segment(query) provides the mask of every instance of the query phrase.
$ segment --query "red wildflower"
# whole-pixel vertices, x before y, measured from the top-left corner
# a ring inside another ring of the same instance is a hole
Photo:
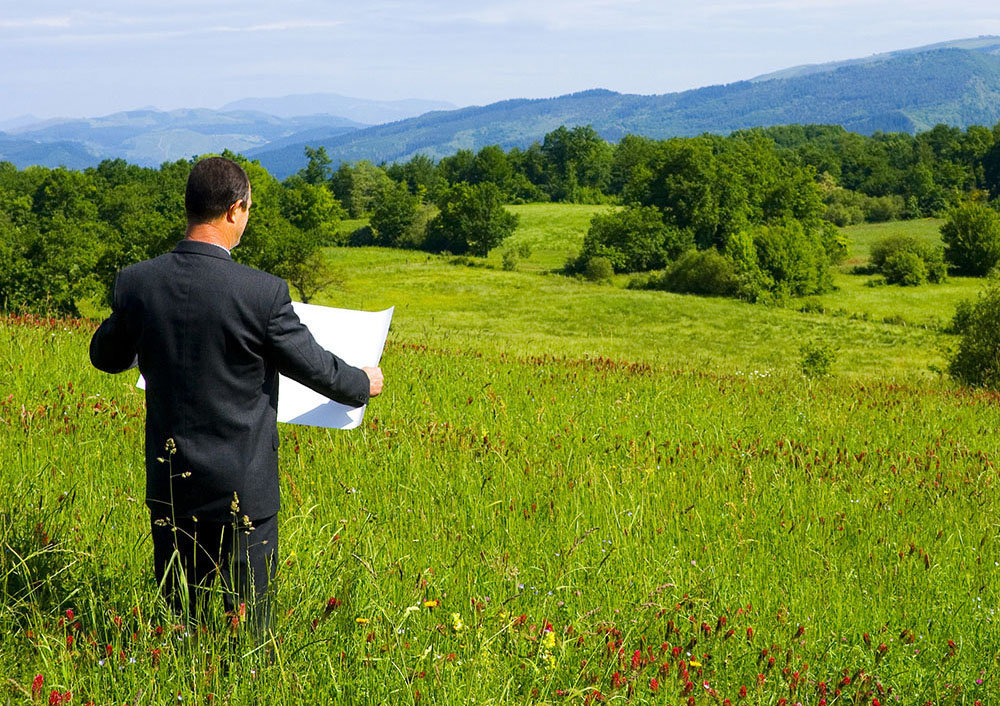
[[[654,677],[650,679],[649,686],[651,692],[656,693],[659,688],[659,681]]]
[[[75,615],[73,610],[71,609],[67,609],[65,613],[67,621],[73,621]]]
[[[31,687],[32,699],[35,700],[39,699],[41,695],[44,679],[43,675],[39,674],[33,678]]]
[[[634,651],[631,661],[631,669],[636,670],[641,666],[641,653],[638,649]]]
[[[746,633],[747,639],[748,640],[752,640],[754,633],[754,631],[752,627],[747,627]]]
[[[739,695],[741,699],[745,699],[747,695],[747,689],[745,685],[741,685],[739,691]]]
[[[66,638],[66,646],[68,649],[72,649],[74,641],[74,639],[73,635],[67,635]]]

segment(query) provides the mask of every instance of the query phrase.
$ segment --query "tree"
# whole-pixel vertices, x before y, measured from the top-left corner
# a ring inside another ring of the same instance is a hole
[[[963,273],[971,275],[985,275],[1000,262],[1000,216],[985,203],[971,201],[960,205],[950,211],[945,223],[941,227],[941,232],[945,245],[945,259]]]
[[[467,253],[485,257],[491,249],[498,246],[516,230],[519,218],[504,208],[502,194],[496,185],[489,182],[475,185],[459,183],[448,189],[439,200],[440,213],[429,223],[425,247],[433,251],[447,251],[457,254]]]
[[[605,191],[609,185],[613,150],[591,126],[587,125],[570,129],[562,126],[546,135],[541,147],[549,166],[549,192],[553,200],[576,202]]]
[[[300,170],[298,174],[306,183],[317,186],[325,184],[329,180],[332,161],[328,155],[324,146],[313,148],[309,146],[305,146],[304,151],[308,161],[307,166]]]
[[[419,198],[411,194],[405,183],[397,183],[385,188],[374,204],[370,224],[373,231],[373,244],[388,247],[418,247],[424,234],[412,232],[418,216]]]
[[[391,179],[383,169],[366,160],[352,164],[342,163],[330,181],[335,196],[339,199],[351,218],[360,218],[369,213],[382,190],[393,183]]]
[[[337,226],[346,215],[344,208],[325,186],[310,183],[298,174],[287,179],[280,190],[280,209],[283,216],[298,229],[308,232],[320,245],[335,244],[337,237]]]

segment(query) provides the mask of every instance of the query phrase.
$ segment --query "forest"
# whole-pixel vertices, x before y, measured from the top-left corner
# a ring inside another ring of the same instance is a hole
[[[608,209],[595,214],[581,251],[566,262],[561,272],[600,280],[614,273],[639,273],[631,286],[768,301],[829,291],[829,266],[843,258],[847,248],[837,226],[947,215],[944,252],[932,252],[897,243],[908,255],[891,263],[899,282],[915,267],[931,280],[952,271],[985,275],[1000,259],[996,213],[1000,187],[1000,124],[959,129],[941,125],[917,135],[898,133],[855,134],[835,126],[795,125],[660,141],[628,134],[616,143],[606,142],[590,126],[560,127],[526,149],[488,146],[476,151],[463,150],[437,161],[422,155],[396,164],[342,163],[335,168],[324,148],[306,148],[307,167],[281,182],[258,163],[227,152],[245,165],[254,188],[255,212],[236,259],[286,278],[305,302],[330,282],[331,275],[320,252],[326,246],[373,245],[481,257],[500,246],[518,224],[505,205],[534,202],[607,204]],[[194,157],[148,169],[112,159],[82,171],[36,167],[21,169],[0,161],[0,306],[11,312],[80,314],[81,301],[106,301],[118,269],[168,250],[184,233],[183,187]]]

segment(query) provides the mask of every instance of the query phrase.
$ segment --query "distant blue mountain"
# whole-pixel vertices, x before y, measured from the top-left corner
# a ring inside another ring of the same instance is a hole
[[[281,117],[292,117],[306,115],[325,114],[338,116],[369,125],[387,123],[421,115],[434,110],[450,110],[457,107],[449,102],[414,99],[408,99],[392,101],[380,101],[350,97],[332,93],[314,93],[270,98],[248,98],[226,104],[220,110],[227,111],[248,110],[262,112]]]
[[[308,144],[325,146],[330,156],[339,161],[399,161],[420,153],[439,158],[463,148],[475,149],[488,144],[524,147],[561,125],[591,124],[605,139],[616,140],[628,132],[656,138],[728,132],[749,127],[799,123],[839,124],[849,130],[867,134],[877,131],[913,133],[943,123],[963,127],[973,124],[991,125],[1000,121],[1000,37],[989,37],[943,44],[822,66],[802,67],[757,79],[663,95],[645,96],[594,90],[549,99],[504,101],[485,106],[429,114],[391,124],[372,127]],[[303,144],[289,143],[280,148],[265,146],[249,152],[277,176],[292,173],[304,165]]]
[[[599,89],[548,99],[514,99],[483,106],[426,112],[418,116],[374,126],[329,114],[284,117],[257,110],[138,110],[88,120],[61,120],[10,128],[0,143],[0,157],[22,166],[30,163],[72,166],[118,156],[143,166],[228,148],[260,160],[275,176],[284,177],[305,166],[304,146],[324,146],[335,161],[398,161],[423,153],[435,158],[491,144],[525,147],[560,126],[591,124],[604,138],[613,141],[629,133],[661,138],[784,124],[839,124],[849,130],[869,134],[876,131],[916,132],[940,123],[963,127],[973,124],[992,125],[1000,121],[1000,37],[979,37],[914,48],[854,60],[793,68],[739,82],[662,95],[630,95]],[[271,99],[246,99],[226,107],[266,108],[281,112],[334,107],[374,111],[378,106],[421,111],[433,102],[375,102],[318,94]]]
[[[28,153],[38,156],[42,165],[57,166],[64,155],[64,147],[45,146],[72,142],[91,155],[91,163],[98,163],[101,159],[119,157],[143,166],[157,166],[163,162],[226,149],[241,153],[300,133],[303,139],[311,139],[316,133],[328,138],[361,128],[364,124],[336,116],[320,115],[291,118],[281,118],[264,113],[249,111],[217,111],[205,109],[162,111],[145,109],[118,113],[97,118],[46,121],[8,130],[7,134],[23,142],[33,142],[38,146]],[[17,161],[0,146],[0,158]]]

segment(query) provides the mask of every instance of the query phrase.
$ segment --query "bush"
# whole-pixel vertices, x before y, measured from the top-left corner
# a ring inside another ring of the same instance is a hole
[[[947,265],[944,260],[943,251],[908,235],[894,235],[876,242],[872,247],[869,262],[871,269],[882,274],[888,283],[914,285],[927,281],[938,283],[945,281],[947,277]],[[914,259],[921,261],[918,265]]]
[[[1000,262],[1000,216],[985,203],[968,202],[952,209],[940,230],[945,244],[944,258],[963,273],[978,276],[985,275]]]
[[[620,210],[595,214],[584,240],[582,251],[574,269],[582,270],[594,256],[606,258],[617,272],[636,272],[662,268],[693,244],[691,238],[675,228],[665,225],[658,209],[651,206],[630,206]]]
[[[713,248],[700,251],[689,251],[683,255],[665,271],[662,276],[649,282],[648,287],[678,293],[687,293],[718,296],[732,296],[737,293],[739,282],[733,261]]]
[[[887,283],[908,286],[917,286],[927,281],[927,269],[923,259],[915,253],[903,251],[891,254],[885,261],[881,270]]]
[[[883,222],[901,219],[906,211],[906,204],[902,196],[896,195],[889,195],[891,196],[872,197],[865,199],[862,206],[865,218],[869,222]]]
[[[1000,389],[1000,309],[1000,282],[993,280],[989,286],[983,291],[973,305],[961,304],[951,325],[961,331],[959,344],[949,359],[948,372],[958,382],[972,386]]]
[[[956,309],[951,321],[944,332],[957,335],[963,335],[968,329],[972,320],[975,307],[975,302],[971,300],[962,300],[957,304]]]
[[[763,286],[767,291],[798,296],[823,293],[832,287],[832,278],[828,269],[829,262],[824,248],[818,238],[807,233],[798,221],[789,221],[784,223],[758,227],[753,233],[753,244],[756,251],[758,265],[763,277]]]
[[[587,280],[593,282],[606,282],[611,280],[614,274],[614,270],[610,260],[607,257],[595,256],[588,259],[584,268],[584,275]]]
[[[813,340],[803,344],[800,348],[801,357],[800,362],[801,371],[806,377],[813,378],[824,377],[829,375],[836,356],[835,350],[831,344],[819,341]]]
[[[922,244],[917,238],[907,235],[894,235],[881,239],[872,245],[869,258],[869,262],[875,271],[881,272],[887,258],[896,253],[905,252],[921,254],[923,250]]]

